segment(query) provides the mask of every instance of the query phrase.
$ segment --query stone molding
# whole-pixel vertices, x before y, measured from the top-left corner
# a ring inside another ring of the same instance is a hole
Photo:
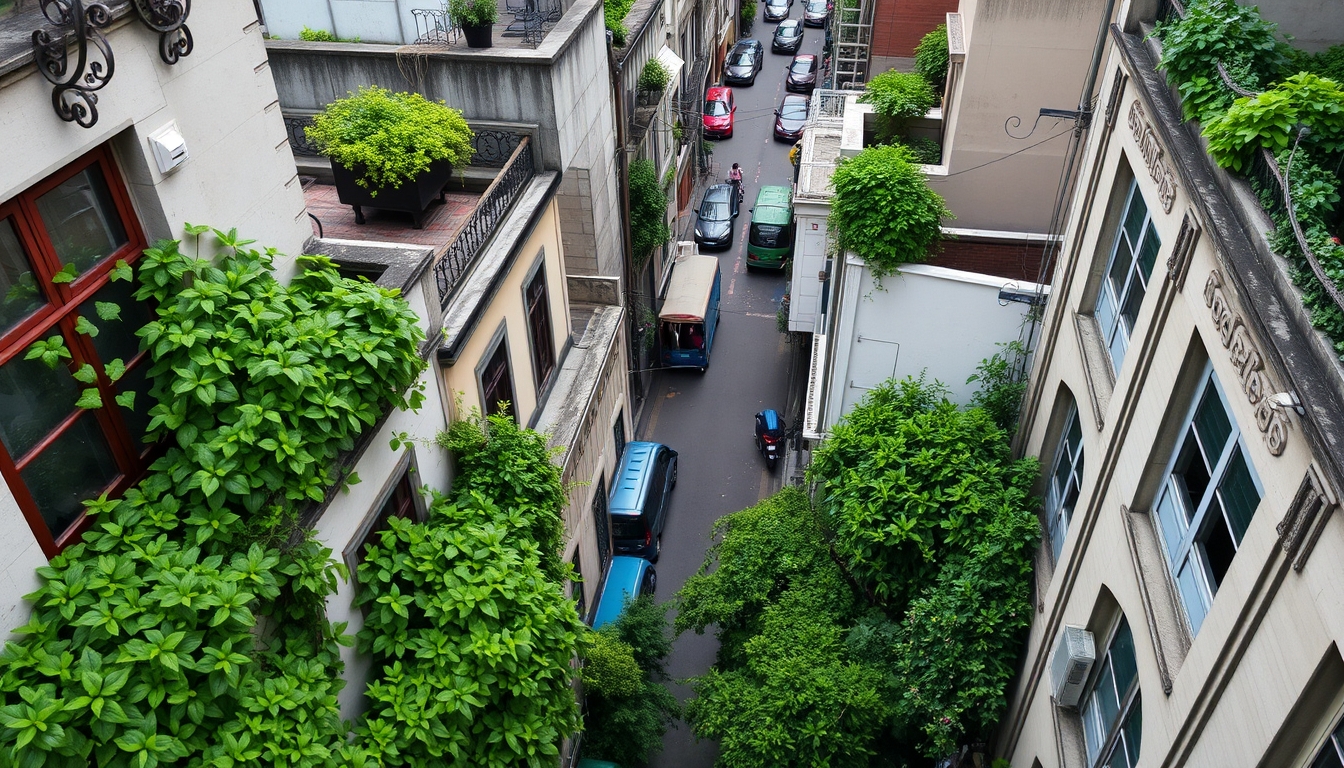
[[[1271,456],[1280,456],[1285,450],[1291,425],[1285,409],[1274,405],[1270,398],[1277,390],[1265,370],[1265,359],[1240,313],[1233,310],[1224,290],[1225,283],[1218,269],[1212,269],[1204,289],[1205,304],[1210,308],[1212,320],[1232,364],[1237,371],[1242,390],[1255,413],[1256,426],[1262,434]]]
[[[1288,557],[1293,558],[1293,571],[1301,572],[1314,547],[1337,504],[1337,500],[1328,485],[1321,476],[1315,464],[1310,464],[1294,499],[1276,529],[1279,534],[1279,542]]]

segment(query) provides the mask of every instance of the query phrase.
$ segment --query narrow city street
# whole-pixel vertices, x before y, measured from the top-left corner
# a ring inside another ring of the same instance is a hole
[[[753,86],[733,86],[737,106],[734,137],[715,142],[716,177],[708,182],[722,182],[733,162],[741,164],[744,173],[745,197],[732,248],[719,253],[723,281],[720,324],[708,371],[703,375],[693,370],[664,370],[655,378],[640,429],[641,438],[665,443],[680,452],[678,485],[672,497],[659,568],[658,600],[667,601],[701,565],[710,543],[710,528],[719,517],[754,504],[780,487],[783,471],[769,472],[753,443],[753,415],[763,408],[776,408],[792,423],[792,414],[786,413],[791,361],[789,346],[777,327],[776,314],[788,285],[785,274],[746,272],[746,241],[752,203],[761,185],[791,185],[794,174],[787,157],[791,144],[773,139],[774,113],[783,97],[786,68],[793,56],[769,52],[775,25],[762,22],[759,11],[750,36],[765,47],[765,63]],[[685,723],[665,736],[663,751],[649,764],[658,768],[710,768],[718,752],[714,743],[696,742]],[[668,665],[675,682],[705,673],[714,661],[718,644],[710,629],[704,636],[688,633],[676,639]],[[821,55],[824,30],[808,27],[800,52]],[[692,694],[689,686],[677,684],[673,689],[683,703]],[[801,18],[802,3],[791,8],[791,18]],[[698,191],[691,208],[699,204]]]

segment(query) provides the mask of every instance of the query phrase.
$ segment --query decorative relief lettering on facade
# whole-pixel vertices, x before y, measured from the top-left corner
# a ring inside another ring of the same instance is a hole
[[[1165,153],[1151,124],[1147,119],[1140,101],[1136,99],[1131,105],[1128,115],[1128,123],[1151,178],[1157,184],[1159,200],[1165,213],[1170,213],[1174,203],[1176,188],[1175,174],[1167,165],[1164,160]]]
[[[1305,476],[1290,506],[1277,527],[1280,544],[1289,557],[1294,559],[1293,570],[1301,571],[1327,521],[1337,504],[1314,464],[1309,466]]]
[[[1270,398],[1276,391],[1264,369],[1264,359],[1242,318],[1232,307],[1225,292],[1223,279],[1217,270],[1212,270],[1204,288],[1204,297],[1220,339],[1237,374],[1242,391],[1255,410],[1256,426],[1263,435],[1270,454],[1280,456],[1285,449],[1291,424],[1284,410],[1272,405]]]

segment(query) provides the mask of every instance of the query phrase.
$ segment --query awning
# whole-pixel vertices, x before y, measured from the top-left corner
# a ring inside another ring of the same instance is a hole
[[[685,62],[667,45],[663,45],[656,57],[670,75],[668,90],[670,96],[676,92],[680,83],[680,74]]]
[[[693,254],[678,256],[674,264],[666,299],[659,315],[659,319],[675,322],[703,322],[718,273],[719,262],[716,257]]]

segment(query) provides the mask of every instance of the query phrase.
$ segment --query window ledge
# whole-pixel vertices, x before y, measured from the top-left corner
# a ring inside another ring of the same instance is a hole
[[[1074,323],[1077,337],[1084,364],[1084,369],[1090,403],[1092,407],[1096,427],[1099,431],[1104,427],[1105,416],[1115,386],[1115,375],[1110,363],[1109,354],[1102,341],[1100,330],[1094,316],[1074,313]]]

